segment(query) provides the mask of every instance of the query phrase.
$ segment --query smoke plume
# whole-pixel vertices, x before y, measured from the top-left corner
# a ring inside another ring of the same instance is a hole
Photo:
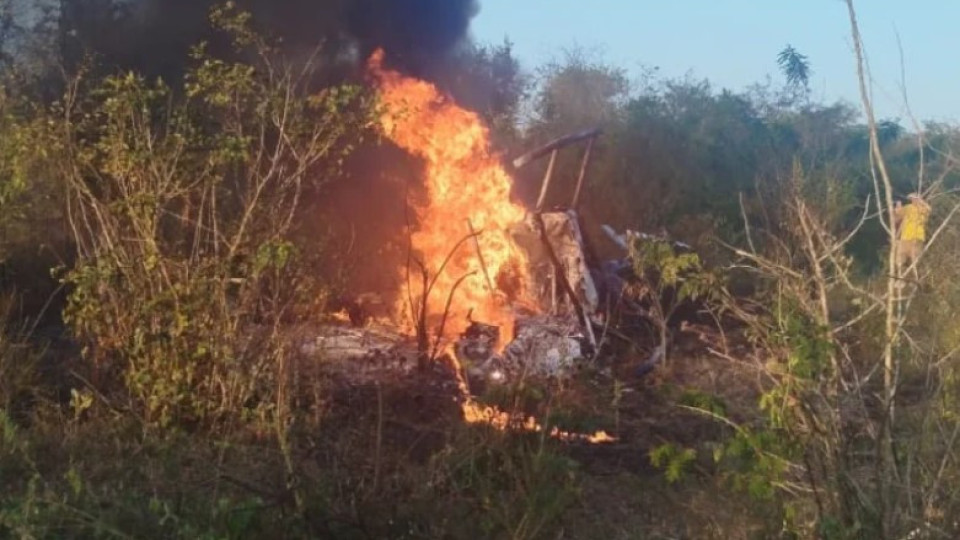
[[[478,11],[477,0],[237,0],[237,6],[253,14],[254,23],[261,32],[280,39],[287,53],[296,54],[322,47],[323,57],[328,63],[352,60],[354,66],[361,64],[374,49],[381,47],[387,51],[387,62],[391,67],[421,76],[428,76],[466,39],[470,21]],[[63,0],[59,12],[59,25],[64,57],[78,59],[88,52],[94,52],[106,65],[139,71],[145,75],[175,78],[184,69],[190,47],[202,41],[210,42],[215,47],[223,42],[207,23],[210,9],[222,2],[218,0]]]
[[[479,8],[477,0],[236,0],[237,7],[251,13],[254,27],[267,36],[280,39],[283,53],[296,58],[314,52],[319,45],[322,70],[318,84],[366,80],[365,61],[376,48],[385,50],[385,66],[419,78],[431,80],[460,99],[459,89],[477,93],[493,84],[469,84],[461,75],[475,72],[466,61],[469,25]],[[391,145],[369,141],[357,148],[345,165],[345,177],[325,186],[322,196],[305,197],[305,233],[319,243],[319,238],[331,238],[345,253],[343,260],[331,258],[331,266],[353,265],[343,273],[351,291],[384,291],[396,286],[394,273],[383,269],[401,267],[408,252],[403,230],[411,220],[405,201],[417,196],[417,185],[422,176],[422,163]],[[189,48],[204,41],[217,56],[232,55],[232,47],[209,24],[210,10],[224,0],[62,0],[60,32],[65,60],[73,56],[79,62],[87,52],[95,52],[105,69],[129,69],[176,84],[189,65]]]
[[[357,41],[361,57],[366,58],[378,47],[383,47],[387,55],[387,62],[395,68],[421,76],[428,76],[431,68],[442,63],[455,48],[465,40],[471,19],[479,11],[475,0],[354,0],[347,13],[348,31]]]

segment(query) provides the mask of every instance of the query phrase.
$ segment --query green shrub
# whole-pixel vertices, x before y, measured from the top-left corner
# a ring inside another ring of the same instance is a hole
[[[180,92],[161,82],[148,82],[134,74],[113,75],[99,82],[80,81],[50,118],[49,147],[57,149],[61,176],[69,191],[70,221],[80,258],[63,279],[71,291],[64,317],[84,346],[84,355],[104,378],[118,372],[147,423],[186,425],[276,412],[271,399],[289,357],[277,324],[300,298],[315,298],[321,292],[297,289],[307,278],[303,265],[295,264],[299,248],[291,243],[305,186],[331,176],[350,139],[364,124],[367,110],[358,88],[344,86],[312,91],[311,68],[275,58],[271,46],[248,29],[248,18],[227,7],[214,12],[214,21],[231,33],[238,49],[248,49],[258,61],[252,64],[219,60],[198,47]]]

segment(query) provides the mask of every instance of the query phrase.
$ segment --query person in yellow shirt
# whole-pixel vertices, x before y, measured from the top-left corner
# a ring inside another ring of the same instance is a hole
[[[930,215],[931,207],[918,193],[911,193],[908,197],[909,203],[903,207],[898,200],[895,213],[895,222],[898,228],[897,260],[901,276],[903,271],[915,262],[922,252],[926,238],[926,225]],[[918,274],[914,265],[914,275]]]

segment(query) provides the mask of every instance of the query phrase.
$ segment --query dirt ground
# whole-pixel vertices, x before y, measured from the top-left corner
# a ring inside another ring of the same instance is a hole
[[[679,396],[690,391],[723,397],[734,417],[756,403],[757,387],[744,375],[742,364],[734,360],[748,357],[748,349],[737,335],[724,335],[704,324],[678,331],[668,361],[643,377],[637,376],[638,368],[645,362],[652,347],[619,354],[617,361],[602,358],[565,380],[509,380],[501,384],[475,384],[472,390],[479,403],[494,405],[519,417],[532,416],[540,423],[574,433],[588,433],[602,429],[616,439],[599,445],[580,441],[551,441],[551,447],[575,462],[579,480],[578,501],[561,517],[561,538],[752,538],[769,530],[769,517],[752,507],[746,497],[733,492],[719,479],[709,458],[699,458],[681,481],[671,484],[649,458],[651,450],[665,443],[692,448],[722,438],[725,430],[718,422],[678,406]],[[450,433],[465,426],[460,407],[465,397],[460,393],[451,364],[442,360],[426,372],[398,364],[390,367],[387,360],[380,376],[353,381],[347,376],[333,377],[333,398],[329,403],[329,422],[341,422],[341,429],[360,422],[376,424],[384,453],[398,455],[414,463],[426,463],[452,443]],[[731,514],[731,499],[743,497],[742,510]]]

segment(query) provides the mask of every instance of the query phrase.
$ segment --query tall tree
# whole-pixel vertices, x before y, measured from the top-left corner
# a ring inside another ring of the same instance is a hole
[[[778,64],[787,80],[788,85],[804,89],[808,89],[811,72],[810,65],[807,57],[799,52],[792,45],[788,45],[777,55]]]

